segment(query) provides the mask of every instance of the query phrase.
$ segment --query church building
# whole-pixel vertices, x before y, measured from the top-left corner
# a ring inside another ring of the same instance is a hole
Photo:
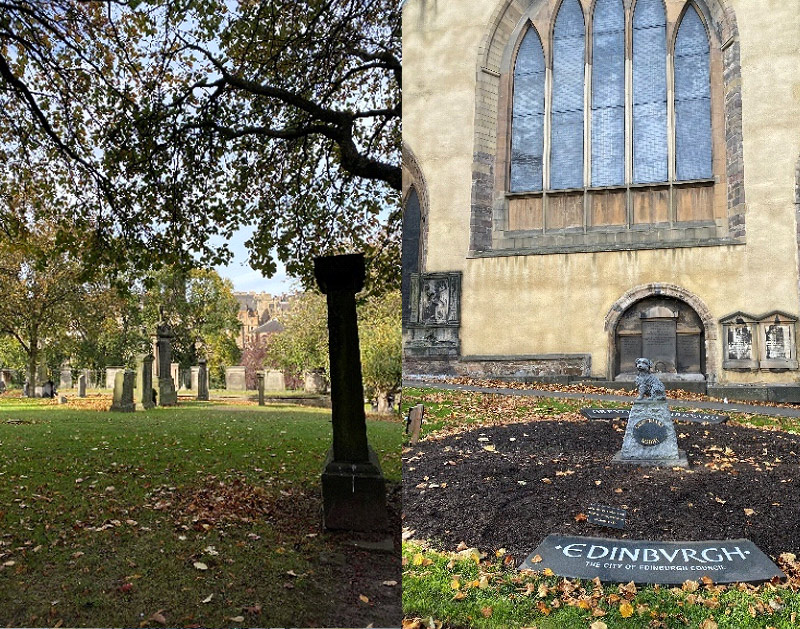
[[[720,392],[745,387],[768,399],[800,398],[797,329],[800,307],[800,10],[797,2],[763,0],[406,0],[403,7],[403,279],[404,373],[408,376],[463,375],[479,378],[587,378],[611,382],[632,380],[638,356],[650,358],[665,381],[692,382],[695,389]]]

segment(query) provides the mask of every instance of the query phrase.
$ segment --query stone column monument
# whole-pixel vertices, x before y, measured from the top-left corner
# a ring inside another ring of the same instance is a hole
[[[209,391],[208,378],[207,363],[205,359],[201,359],[198,364],[197,400],[204,401],[209,401]]]
[[[158,404],[161,406],[172,406],[177,404],[177,393],[174,382],[171,375],[171,364],[172,360],[171,351],[171,342],[174,337],[171,327],[166,321],[162,321],[157,327],[157,331],[158,379]]]
[[[87,378],[85,373],[81,373],[78,378],[78,397],[85,398],[86,396]]]
[[[657,467],[689,467],[685,451],[678,449],[677,438],[666,400],[665,389],[658,377],[651,373],[652,363],[648,358],[639,358],[636,362],[637,373],[636,382],[639,393],[630,412],[622,447],[612,459],[612,463]]]
[[[325,528],[361,531],[371,531],[385,529],[388,523],[385,484],[376,454],[368,445],[367,439],[355,296],[363,287],[365,272],[363,254],[315,258],[315,276],[321,290],[327,297],[330,362],[333,443],[326,460],[322,478]]]
[[[137,356],[136,383],[136,409],[146,410],[154,407],[155,403],[153,399],[153,385],[152,378],[154,357],[150,354],[142,354]]]

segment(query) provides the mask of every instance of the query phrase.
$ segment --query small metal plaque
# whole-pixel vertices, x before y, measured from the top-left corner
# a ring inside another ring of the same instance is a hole
[[[719,414],[682,411],[670,411],[670,415],[673,420],[689,421],[696,423],[706,423],[717,424],[727,422],[728,416]],[[628,418],[630,411],[626,409],[583,408],[580,411],[583,416],[589,419],[609,419]]]
[[[697,423],[710,423],[714,424],[723,423],[728,420],[728,416],[714,413],[706,413],[682,411],[670,411],[670,415],[673,420],[678,420],[689,421]]]
[[[587,521],[591,524],[618,529],[624,529],[625,527],[627,510],[606,505],[590,504],[587,510]]]
[[[665,441],[667,437],[667,426],[660,420],[656,418],[647,418],[637,424],[633,429],[634,437],[638,443],[644,446],[655,446]]]
[[[630,411],[627,409],[614,409],[592,408],[584,408],[579,412],[589,419],[605,419],[628,418]]]
[[[520,568],[539,571],[550,568],[556,575],[569,578],[591,579],[598,577],[604,582],[626,583],[631,581],[642,584],[681,584],[688,579],[696,581],[706,575],[716,583],[765,582],[775,577],[786,578],[780,569],[749,540],[743,539],[703,541],[699,542],[630,540],[554,535],[547,536],[531,555],[524,561]]]

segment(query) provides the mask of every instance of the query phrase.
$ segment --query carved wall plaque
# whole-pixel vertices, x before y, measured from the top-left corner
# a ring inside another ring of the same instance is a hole
[[[654,370],[660,372],[677,372],[677,340],[676,321],[672,319],[654,319],[642,321],[642,354],[653,362]]]

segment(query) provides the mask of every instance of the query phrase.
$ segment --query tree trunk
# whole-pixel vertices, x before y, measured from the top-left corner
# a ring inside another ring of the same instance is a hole
[[[37,330],[30,335],[28,349],[27,380],[29,384],[28,390],[25,393],[26,396],[31,398],[35,397],[37,363],[38,361],[38,335]]]
[[[31,352],[28,357],[27,375],[28,389],[25,393],[27,397],[35,397],[36,378],[37,362],[37,352]]]
[[[389,414],[392,410],[389,404],[388,397],[388,392],[384,391],[377,392],[377,412],[380,414]]]

